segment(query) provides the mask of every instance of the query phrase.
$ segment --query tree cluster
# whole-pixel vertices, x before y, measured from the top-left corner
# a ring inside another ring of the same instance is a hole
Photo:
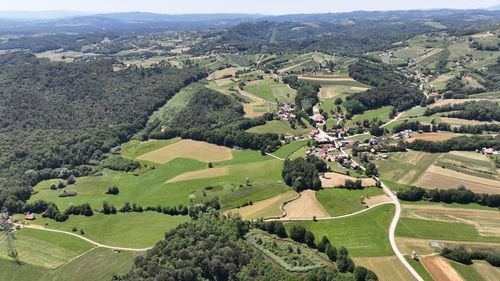
[[[423,115],[428,116],[441,112],[452,112],[446,115],[446,116],[454,118],[458,118],[471,120],[488,121],[500,121],[500,106],[496,102],[486,101],[474,101],[472,102],[467,102],[458,104],[439,106],[431,108],[427,108]]]
[[[440,152],[459,151],[471,151],[480,150],[485,147],[491,147],[497,150],[500,149],[500,137],[496,136],[495,137],[475,136],[461,136],[444,141],[434,141],[416,140],[412,142],[406,143],[407,148],[409,149],[434,153]]]
[[[476,203],[480,205],[497,208],[500,207],[500,195],[496,194],[475,193],[463,186],[460,186],[455,189],[436,189],[430,190],[418,187],[413,187],[407,190],[401,190],[397,192],[397,197],[402,200],[409,201],[416,201],[427,200],[433,202],[456,203],[463,204]]]
[[[287,185],[293,187],[295,191],[299,192],[306,189],[310,189],[317,190],[321,188],[321,182],[319,178],[319,173],[326,172],[327,170],[327,166],[325,162],[321,159],[315,156],[309,156],[305,158],[300,157],[292,160],[288,159],[285,160],[284,167],[282,173],[282,177]]]
[[[452,249],[446,247],[442,249],[440,254],[445,257],[449,259],[460,263],[467,264],[467,265],[472,264],[472,260],[485,260],[493,266],[500,267],[500,252],[496,252],[492,250],[481,250],[467,251],[464,247],[460,246]]]

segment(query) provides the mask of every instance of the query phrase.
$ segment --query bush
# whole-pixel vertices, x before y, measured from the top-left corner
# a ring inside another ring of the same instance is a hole
[[[299,225],[293,225],[290,229],[290,238],[298,242],[304,242],[306,231],[306,230],[303,226]]]
[[[71,185],[77,182],[76,181],[76,180],[74,176],[72,175],[70,175],[67,179],[66,183],[68,184],[66,185]]]
[[[491,265],[496,267],[500,267],[500,253],[489,253],[486,257],[486,261],[491,264]]]
[[[106,194],[117,195],[119,194],[119,190],[118,187],[114,186],[111,187],[110,186],[106,192]]]
[[[347,272],[353,272],[355,266],[353,261],[350,257],[342,255],[340,255],[337,260],[336,262],[337,268],[339,271],[344,273]]]
[[[313,233],[309,230],[307,230],[304,236],[304,240],[306,244],[310,247],[315,247],[315,237]]]
[[[337,251],[336,247],[333,246],[328,243],[326,246],[326,253],[328,257],[330,260],[335,262],[337,259]]]
[[[77,192],[76,191],[72,191],[64,190],[57,196],[60,197],[70,197],[77,196]]]
[[[323,236],[321,240],[316,246],[317,250],[321,252],[325,252],[326,250],[327,245],[331,244],[330,243],[329,239],[325,236]]]
[[[113,155],[102,161],[102,166],[109,169],[119,171],[131,172],[135,170],[140,167],[140,163],[134,160],[127,159],[117,155]]]
[[[368,272],[367,269],[361,266],[356,266],[354,270],[354,280],[359,281],[364,281],[366,280],[366,276]]]

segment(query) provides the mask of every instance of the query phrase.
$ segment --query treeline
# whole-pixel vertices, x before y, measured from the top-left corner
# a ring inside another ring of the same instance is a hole
[[[463,186],[460,186],[455,189],[434,189],[430,190],[418,187],[413,187],[407,190],[399,190],[397,193],[397,197],[402,200],[409,201],[416,201],[427,200],[433,202],[456,203],[463,204],[476,203],[480,205],[497,208],[500,207],[500,195],[496,194],[475,193]]]
[[[483,92],[485,91],[481,88],[476,88],[468,87],[462,79],[464,75],[457,75],[457,76],[449,80],[446,84],[445,89],[441,90],[442,95],[443,93],[443,98],[462,99],[464,99],[471,95]]]
[[[145,130],[149,130],[148,136],[152,138],[164,139],[178,136],[182,138],[186,138],[204,141],[215,144],[230,147],[236,146],[247,149],[260,150],[264,152],[271,152],[276,150],[281,144],[278,134],[259,134],[249,133],[244,131],[254,126],[265,124],[264,118],[252,119],[244,118],[243,106],[231,97],[210,89],[202,88],[197,92],[186,106],[163,128],[160,121]]]
[[[206,76],[204,71],[188,68],[178,69],[162,66],[145,69],[132,67],[118,72],[113,71],[113,60],[101,60],[85,63],[63,63],[43,61],[25,53],[0,55],[0,60],[8,63],[0,65],[0,86],[3,90],[0,99],[0,144],[0,207],[5,207],[11,212],[21,212],[25,201],[31,196],[31,187],[42,180],[54,177],[66,178],[72,175],[76,176],[89,174],[93,169],[88,164],[95,164],[104,158],[104,154],[120,144],[129,140],[131,136],[144,127],[150,114],[162,105],[180,89],[190,83]],[[63,169],[68,173],[58,176]]]
[[[500,136],[491,137],[489,136],[461,136],[443,141],[436,141],[416,140],[412,142],[407,142],[406,146],[409,149],[434,153],[440,152],[459,151],[471,151],[480,150],[485,147],[490,147],[496,150],[500,150]]]
[[[325,162],[321,159],[315,156],[310,155],[305,158],[299,157],[292,160],[288,159],[285,160],[284,167],[282,173],[282,177],[287,185],[291,186],[294,190],[298,192],[302,191],[306,189],[310,189],[317,190],[321,188],[321,181],[319,177],[319,173],[327,172],[327,166]]]
[[[364,59],[360,59],[356,63],[349,66],[349,76],[359,81],[372,86],[372,88],[364,92],[357,93],[348,97],[346,101],[346,110],[351,115],[359,114],[367,110],[379,108],[383,106],[391,105],[398,111],[403,111],[420,104],[425,97],[422,93],[412,86],[406,77],[398,72],[393,66],[378,63]]]
[[[320,85],[312,82],[299,80],[296,75],[291,75],[283,77],[283,82],[288,85],[292,88],[296,90],[297,92],[295,99],[296,108],[300,108],[307,113],[311,115],[313,111],[313,106],[319,102],[318,93],[320,89]]]
[[[394,133],[398,133],[403,131],[410,130],[416,132],[418,131],[429,132],[433,131],[434,127],[435,126],[422,124],[418,121],[410,121],[408,122],[404,122],[395,126],[394,125],[393,131]]]
[[[436,130],[447,131],[453,131],[454,133],[475,134],[481,134],[484,132],[500,132],[500,124],[493,123],[489,124],[467,125],[462,125],[459,127],[452,127],[450,124],[446,123],[438,123],[436,127],[438,129]]]
[[[48,203],[42,200],[38,200],[31,203],[24,205],[23,210],[25,212],[40,214],[45,218],[49,218],[60,222],[65,221],[68,219],[70,215],[74,215],[93,216],[93,211],[89,204],[85,203],[80,205],[70,205],[64,212],[60,212],[59,208],[54,203],[50,202]]]
[[[470,120],[489,121],[500,121],[500,108],[496,102],[486,101],[473,101],[459,104],[446,105],[437,107],[427,108],[423,115],[428,116],[432,115],[436,113],[445,112],[453,112],[446,115],[448,117],[466,119]]]
[[[472,264],[472,260],[485,260],[491,265],[496,267],[500,267],[500,253],[493,250],[478,250],[468,251],[462,246],[451,249],[446,247],[443,248],[440,253],[442,256],[454,261],[468,265]]]

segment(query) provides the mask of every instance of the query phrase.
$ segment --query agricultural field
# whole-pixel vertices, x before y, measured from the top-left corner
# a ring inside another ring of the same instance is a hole
[[[288,122],[283,121],[279,120],[273,120],[271,121],[267,121],[265,125],[256,126],[249,129],[246,131],[253,133],[258,133],[263,134],[268,133],[285,134],[289,133],[295,135],[302,135],[312,130],[314,128],[306,121],[303,123],[306,124],[306,129],[299,126],[293,129]]]
[[[336,216],[348,214],[357,212],[362,210],[366,208],[366,204],[363,203],[370,198],[380,196],[384,196],[382,190],[378,188],[373,187],[371,188],[365,188],[361,190],[351,190],[338,188],[328,189],[324,189],[317,192],[316,195],[317,200],[322,204],[327,211],[330,216]]]
[[[289,191],[284,193],[253,203],[247,206],[234,209],[227,210],[225,213],[227,214],[236,213],[245,219],[270,218],[281,217],[284,213],[282,209],[283,204],[297,198],[298,194],[293,191]]]
[[[431,165],[435,162],[438,156],[437,154],[433,154],[414,151],[408,151],[410,152],[396,153],[390,153],[388,160],[382,160],[374,161],[377,165],[382,179],[402,184],[412,184],[416,182],[428,168]]]
[[[286,220],[305,219],[312,219],[313,217],[320,218],[324,218],[329,217],[329,213],[327,211],[319,201],[316,197],[316,191],[312,190],[305,190],[300,193],[300,197],[286,203],[283,207],[283,209],[286,215],[282,218]]]
[[[323,235],[327,236],[335,247],[346,246],[349,250],[349,255],[353,257],[367,257],[392,256],[393,252],[389,244],[388,235],[388,229],[394,213],[394,206],[389,204],[377,207],[358,215],[345,218],[327,220],[323,220],[316,222],[311,221],[305,222],[292,222],[286,223],[287,230],[293,223],[300,224],[313,232],[318,243]]]
[[[247,82],[247,86],[244,87],[244,90],[250,93],[255,96],[267,101],[272,102],[292,102],[296,93],[293,89],[289,88],[288,86],[281,82],[277,82],[273,79],[267,78],[266,79]]]
[[[379,280],[395,281],[404,280],[414,280],[413,276],[409,272],[402,264],[397,257],[393,256],[387,257],[358,257],[354,258],[355,263],[365,267],[375,272],[379,278]]]

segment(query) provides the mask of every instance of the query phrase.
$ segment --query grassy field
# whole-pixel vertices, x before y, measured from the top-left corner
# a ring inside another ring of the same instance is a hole
[[[415,260],[408,256],[404,256],[407,261],[417,272],[424,280],[425,281],[434,281],[434,280],[430,274],[420,262]]]
[[[398,236],[428,239],[436,239],[454,241],[488,242],[500,243],[500,236],[482,236],[473,225],[462,223],[458,223],[435,221],[410,218],[401,218],[396,229],[396,235]]]
[[[373,187],[374,188],[366,188],[362,190],[350,190],[337,188],[329,189],[323,189],[316,193],[316,196],[318,200],[323,206],[331,216],[335,216],[347,214],[356,212],[361,210],[365,208],[365,205],[361,203],[362,199],[368,197],[384,194],[381,189]]]
[[[56,281],[75,280],[76,275],[80,281],[109,280],[115,274],[124,274],[129,271],[133,264],[133,258],[142,253],[126,252],[125,251],[117,252],[111,250],[102,248],[96,248],[91,250],[71,261],[62,265],[55,269],[49,269],[33,265],[23,262],[19,264],[12,261],[0,258],[0,280],[7,281],[37,281],[41,280],[46,281]]]
[[[431,164],[432,165],[439,155],[440,154],[435,154],[413,151],[408,152],[398,153],[391,153],[388,158],[390,159],[374,161],[376,164],[382,179],[403,184],[414,184]]]
[[[388,234],[388,229],[392,218],[394,214],[394,205],[383,205],[358,215],[346,218],[330,220],[324,220],[316,222],[311,221],[307,222],[297,222],[285,223],[288,230],[294,223],[302,225],[313,232],[316,238],[316,242],[319,242],[322,236],[326,235],[333,244],[338,247],[343,246],[347,247],[350,256],[357,257],[391,256],[393,253],[389,243]]]
[[[51,269],[55,268],[69,261],[84,252],[89,250],[94,246],[85,241],[65,234],[46,232],[38,230],[28,229],[23,229],[14,233],[15,238],[14,242],[20,261],[34,266]],[[7,254],[7,243],[5,240],[0,242],[0,259],[10,260]]]
[[[180,138],[175,138],[167,140],[153,140],[153,139],[143,142],[136,140],[132,140],[128,142],[121,145],[121,155],[126,158],[133,159],[137,157],[147,153],[177,142],[181,140]]]
[[[346,126],[348,126],[357,122],[361,122],[364,120],[368,120],[372,121],[375,117],[376,118],[385,122],[389,120],[389,116],[392,110],[392,106],[385,106],[378,109],[370,110],[368,110],[361,114],[353,116],[351,120],[346,120]]]
[[[71,232],[74,226],[79,230],[83,229],[85,233],[84,236],[99,243],[105,244],[110,246],[140,248],[149,247],[153,245],[164,237],[164,233],[174,228],[179,224],[190,219],[186,216],[171,216],[155,212],[145,212],[143,213],[118,213],[114,215],[95,214],[91,217],[77,216],[71,216],[66,222],[57,222],[53,220],[39,218],[33,223],[40,224],[44,224],[47,228],[61,230]]]
[[[307,144],[307,141],[295,141],[281,147],[276,151],[272,153],[274,155],[281,158],[286,158],[288,157],[301,148]]]
[[[403,265],[396,256],[389,256],[385,257],[362,257],[354,258],[355,264],[365,267],[375,272],[379,280],[390,281],[398,281],[403,280],[407,281],[414,280],[413,276],[410,273]]]
[[[477,271],[473,266],[474,265],[467,265],[456,262],[449,260],[448,261],[453,268],[466,280],[482,281],[486,281],[485,280]]]
[[[248,132],[255,133],[264,134],[266,133],[285,134],[289,133],[295,135],[301,135],[308,132],[314,128],[307,122],[305,122],[307,127],[305,128],[298,126],[294,129],[292,129],[289,123],[285,121],[275,120],[267,121],[265,125],[253,127],[247,130]]]
[[[249,85],[244,88],[246,91],[258,97],[271,102],[276,102],[276,100],[281,102],[286,101],[293,101],[296,92],[285,84],[281,82],[275,82],[274,79],[265,79],[259,81],[253,82]]]

